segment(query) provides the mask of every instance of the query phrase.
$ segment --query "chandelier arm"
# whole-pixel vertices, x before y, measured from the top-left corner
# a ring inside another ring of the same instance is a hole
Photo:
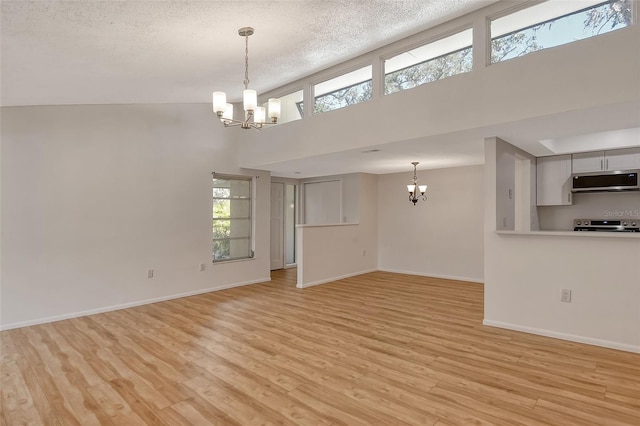
[[[254,115],[253,111],[249,110],[250,111],[245,111],[245,119],[243,124],[243,128],[247,128],[245,129],[251,128],[254,123],[250,122],[253,119]]]
[[[245,126],[245,128],[252,128],[260,130],[266,125],[278,124],[276,123],[267,122],[263,123],[255,123],[243,120],[231,119],[220,119],[226,127]]]
[[[242,124],[242,121],[237,120],[233,119],[234,120],[224,120],[223,123],[225,126],[226,127],[233,127],[238,126]]]

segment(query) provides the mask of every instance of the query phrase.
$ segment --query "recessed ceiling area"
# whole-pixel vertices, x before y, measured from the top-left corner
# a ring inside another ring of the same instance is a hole
[[[469,138],[457,141],[453,135],[448,137],[427,138],[373,146],[362,149],[343,151],[296,160],[267,164],[260,167],[271,171],[274,176],[293,178],[303,178],[354,173],[386,174],[409,170],[412,161],[420,161],[419,170],[472,165],[477,164],[484,164],[484,140]]]
[[[274,176],[293,178],[304,178],[361,172],[379,174],[405,172],[411,168],[411,162],[419,160],[418,170],[445,168],[484,164],[484,137],[496,136],[537,157],[577,152],[598,150],[604,147],[611,149],[640,145],[640,117],[637,113],[640,109],[640,101],[625,104],[610,105],[552,115],[428,137],[370,146],[293,160],[274,163],[252,164],[257,169],[270,170]]]

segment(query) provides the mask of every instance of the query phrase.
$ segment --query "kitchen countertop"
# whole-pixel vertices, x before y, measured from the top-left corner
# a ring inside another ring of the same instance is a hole
[[[606,232],[584,231],[547,231],[543,230],[539,231],[513,231],[499,230],[495,232],[501,235],[521,235],[544,236],[558,236],[581,237],[611,238],[633,238],[640,239],[640,232]]]

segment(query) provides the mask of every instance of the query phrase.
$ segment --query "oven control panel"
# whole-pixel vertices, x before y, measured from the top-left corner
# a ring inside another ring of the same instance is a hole
[[[574,231],[589,231],[612,232],[640,232],[640,219],[623,219],[619,220],[597,219],[574,219]]]

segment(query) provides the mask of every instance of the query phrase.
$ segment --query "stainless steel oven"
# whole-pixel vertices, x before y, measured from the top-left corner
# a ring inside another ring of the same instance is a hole
[[[574,219],[574,231],[608,232],[640,232],[640,219],[623,219],[619,220],[599,219]]]

